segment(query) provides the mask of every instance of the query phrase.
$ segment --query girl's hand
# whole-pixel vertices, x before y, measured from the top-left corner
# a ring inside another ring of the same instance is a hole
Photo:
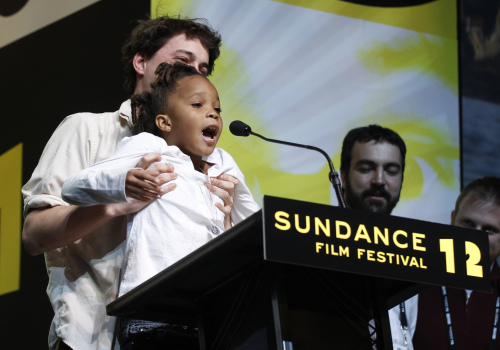
[[[126,176],[125,187],[126,196],[143,202],[150,202],[175,189],[177,185],[173,183],[163,186],[164,184],[177,178],[177,174],[174,172],[174,168],[171,164],[156,163],[161,160],[161,155],[154,153],[149,153],[142,158],[137,165],[138,168],[129,170]]]
[[[216,203],[215,204],[216,207],[225,214],[224,222],[225,230],[231,229],[232,225],[231,216],[230,216],[233,204],[234,196],[234,189],[239,183],[238,179],[229,175],[223,174],[215,178],[211,178],[211,184],[206,184],[210,191],[216,195],[223,200],[224,204]]]

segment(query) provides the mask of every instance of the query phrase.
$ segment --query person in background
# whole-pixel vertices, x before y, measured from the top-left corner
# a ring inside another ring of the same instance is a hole
[[[361,127],[350,130],[344,138],[341,155],[341,177],[344,188],[344,196],[347,207],[354,209],[365,210],[376,213],[390,214],[398,202],[402,186],[406,151],[405,143],[398,134],[391,130],[377,125],[370,125],[365,127]]]
[[[402,138],[393,130],[377,125],[369,125],[350,130],[346,135],[343,142],[341,156],[341,179],[343,184],[345,201],[348,208],[369,211],[375,213],[390,215],[399,201],[404,175],[406,146]],[[411,338],[412,334],[408,332],[407,328],[407,319],[412,319],[406,310],[413,310],[417,299],[413,297],[389,311],[389,316],[394,349],[404,349],[411,350]]]
[[[418,299],[418,312],[414,314],[416,318],[416,326],[413,336],[413,348],[417,350],[448,349],[471,350],[489,350],[500,349],[499,334],[500,301],[499,286],[499,268],[497,259],[500,254],[500,178],[494,177],[485,177],[469,183],[458,197],[455,208],[451,214],[451,225],[458,226],[488,232],[490,253],[492,293],[488,293],[444,287],[431,287],[420,293]],[[444,307],[444,302],[449,305],[448,311]]]

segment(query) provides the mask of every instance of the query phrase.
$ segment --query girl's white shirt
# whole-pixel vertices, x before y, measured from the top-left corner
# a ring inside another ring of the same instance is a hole
[[[179,177],[171,182],[177,183],[176,189],[164,195],[137,213],[128,217],[127,238],[123,272],[119,295],[124,294],[198,248],[224,231],[224,214],[215,207],[215,201],[223,204],[221,199],[210,192],[204,184],[208,182],[208,177],[216,177],[222,174],[227,174],[236,177],[239,181],[234,194],[234,202],[231,213],[231,220],[235,225],[260,209],[244,181],[244,177],[233,158],[224,150],[216,148],[212,154],[203,160],[213,164],[206,175],[194,169],[191,159],[175,146],[168,146],[163,139],[148,133],[141,134],[123,139],[113,156],[73,175],[63,184],[62,195],[64,200],[74,205],[88,205],[118,203],[129,201],[125,194],[125,178],[128,171],[133,168],[145,154],[153,152],[161,154],[162,162],[172,164]]]

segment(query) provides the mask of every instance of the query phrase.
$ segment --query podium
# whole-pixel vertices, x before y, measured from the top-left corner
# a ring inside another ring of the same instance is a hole
[[[338,348],[343,349],[372,349],[375,340],[379,349],[392,349],[387,310],[393,307],[432,284],[486,291],[490,289],[488,237],[481,232],[444,225],[304,202],[265,196],[263,209],[108,305],[108,315],[143,319],[199,328],[200,349],[277,349],[289,350]],[[453,253],[453,264],[450,259],[450,248]],[[376,329],[376,341],[372,335]]]

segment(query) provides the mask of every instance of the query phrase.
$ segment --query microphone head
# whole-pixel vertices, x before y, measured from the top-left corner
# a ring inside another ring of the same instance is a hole
[[[243,122],[238,120],[235,120],[230,124],[229,129],[232,134],[236,136],[246,136],[250,135],[252,131],[251,130],[250,126],[249,126]]]

